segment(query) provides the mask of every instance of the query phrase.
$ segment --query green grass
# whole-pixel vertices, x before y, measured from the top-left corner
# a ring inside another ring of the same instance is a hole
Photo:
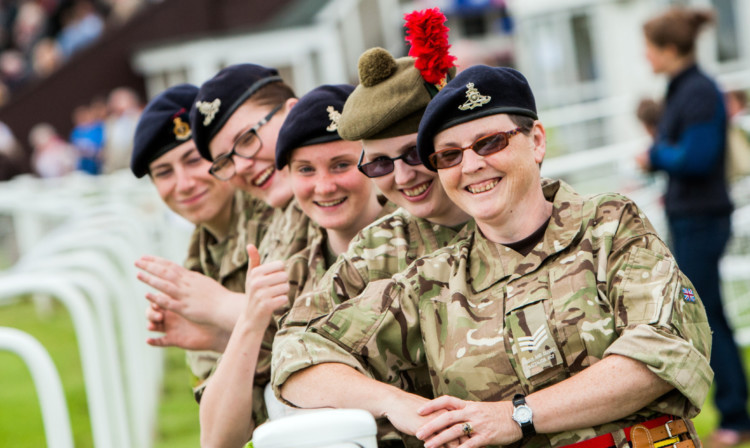
[[[23,300],[16,304],[0,307],[0,326],[8,326],[21,329],[36,337],[50,353],[59,372],[65,389],[76,448],[93,447],[84,385],[75,335],[69,315],[58,305],[51,315],[42,319],[37,314],[30,300]],[[0,351],[0,447],[45,447],[45,439],[39,405],[30,375],[19,357]],[[154,440],[154,448],[199,447],[198,407],[191,396],[189,372],[185,364],[183,350],[171,348],[166,350],[165,378],[158,413],[157,429]],[[709,397],[702,412],[694,421],[699,434],[704,438],[716,427],[718,420],[716,410]],[[744,348],[745,366],[750,370],[750,348]],[[750,443],[741,447],[750,448]]]
[[[86,395],[77,343],[72,323],[66,311],[57,305],[49,317],[39,318],[30,300],[23,300],[16,304],[0,307],[0,325],[21,329],[38,339],[50,354],[62,380],[73,430],[74,443],[77,448],[93,447]],[[7,352],[0,353],[0,447],[42,447],[46,445],[40,409],[31,376],[20,358]],[[158,448],[177,447],[199,447],[198,405],[193,400],[188,369],[185,364],[183,350],[170,348],[166,350],[166,366],[163,392],[158,412],[157,430],[154,446]]]

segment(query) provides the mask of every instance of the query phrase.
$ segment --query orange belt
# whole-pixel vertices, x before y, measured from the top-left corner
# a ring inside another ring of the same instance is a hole
[[[651,442],[651,445],[663,446],[656,442],[664,440],[678,439],[664,444],[670,446],[681,442],[677,435],[686,433],[687,429],[683,420],[669,415],[666,415],[623,429],[627,441],[631,442],[631,432],[634,427],[646,427],[638,430],[638,440],[646,439]],[[608,448],[615,447],[616,443],[611,433],[589,439],[566,446],[565,448]],[[682,444],[678,444],[676,448],[681,448]]]

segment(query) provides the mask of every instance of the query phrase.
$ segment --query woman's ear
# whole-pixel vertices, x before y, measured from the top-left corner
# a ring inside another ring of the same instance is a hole
[[[546,154],[546,132],[541,122],[537,120],[534,123],[534,127],[532,128],[531,135],[534,146],[534,157],[537,164],[541,164]]]
[[[284,104],[284,111],[287,113],[298,103],[299,99],[295,97],[293,97],[287,99]]]

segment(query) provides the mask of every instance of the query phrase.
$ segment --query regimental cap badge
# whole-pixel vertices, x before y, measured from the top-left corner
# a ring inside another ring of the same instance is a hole
[[[191,136],[191,130],[189,124],[183,121],[182,121],[181,117],[176,117],[173,121],[174,125],[173,132],[177,140],[183,141],[189,139]]]
[[[330,125],[325,129],[330,132],[334,132],[338,130],[339,122],[341,117],[341,113],[339,111],[335,110],[333,106],[328,106],[327,108],[328,116],[331,121]]]
[[[217,112],[218,112],[222,101],[218,98],[211,102],[203,101],[199,101],[195,104],[198,110],[204,117],[203,124],[205,126],[209,126],[215,117]]]
[[[458,105],[459,110],[465,111],[474,109],[478,107],[481,107],[486,104],[491,100],[491,96],[484,96],[475,88],[474,83],[469,83],[465,86],[467,87],[466,94],[467,99],[466,102],[459,106]]]

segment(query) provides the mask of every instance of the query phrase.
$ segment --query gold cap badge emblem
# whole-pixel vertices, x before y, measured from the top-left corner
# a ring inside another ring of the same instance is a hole
[[[197,101],[196,106],[201,114],[204,115],[203,125],[206,126],[210,125],[219,109],[221,104],[221,100],[217,98],[211,102],[203,101]]]
[[[332,132],[337,131],[339,125],[339,121],[341,117],[341,113],[335,110],[333,106],[328,106],[326,110],[327,110],[329,119],[331,120],[331,124],[326,128],[327,131]]]
[[[467,99],[465,103],[459,106],[458,105],[459,110],[465,111],[475,109],[473,108],[481,107],[486,104],[491,100],[491,96],[485,96],[480,94],[478,90],[474,87],[474,83],[469,83],[465,86],[467,87],[466,94]]]
[[[176,138],[181,141],[186,140],[191,137],[191,130],[189,124],[182,121],[180,117],[176,117],[173,121],[174,125],[173,131]]]

